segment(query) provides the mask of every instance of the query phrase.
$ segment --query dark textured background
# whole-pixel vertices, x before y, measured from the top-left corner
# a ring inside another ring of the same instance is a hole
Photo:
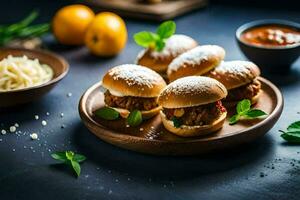
[[[290,75],[275,77],[270,77],[281,89],[285,98],[285,106],[283,114],[279,121],[271,131],[264,137],[252,144],[226,152],[212,155],[193,157],[159,157],[140,154],[120,149],[100,141],[85,128],[81,122],[77,110],[78,101],[83,92],[91,85],[100,80],[106,70],[111,67],[119,64],[132,62],[140,48],[135,45],[131,37],[133,33],[142,30],[154,30],[156,23],[126,19],[129,35],[129,40],[125,50],[117,57],[107,59],[92,57],[84,47],[67,49],[57,45],[51,36],[46,38],[49,48],[65,57],[70,64],[70,71],[67,77],[50,93],[37,102],[17,108],[9,112],[0,113],[0,129],[7,128],[17,122],[20,126],[20,134],[0,135],[0,199],[50,199],[62,200],[71,199],[173,199],[188,200],[197,199],[247,199],[251,200],[270,199],[299,199],[300,183],[300,146],[286,145],[280,137],[279,129],[284,129],[291,122],[299,119],[300,76],[299,72],[300,62],[295,63],[293,71]],[[234,35],[236,28],[247,21],[266,18],[280,18],[300,22],[300,14],[295,8],[280,10],[277,5],[272,9],[268,6],[259,4],[251,6],[248,1],[247,6],[235,5],[230,1],[218,1],[207,8],[176,19],[178,33],[183,33],[191,36],[203,44],[217,44],[223,46],[227,53],[226,60],[239,59],[244,59],[235,42]],[[0,9],[0,22],[11,22],[21,18],[32,9],[39,7],[42,15],[40,22],[51,18],[57,8],[69,2],[56,0],[46,1],[20,1],[13,0],[4,2]],[[82,175],[77,180],[71,171],[61,166],[54,165],[56,162],[50,158],[50,153],[59,150],[73,150],[84,154],[89,158],[82,166]],[[29,134],[33,132],[38,132],[40,140],[36,141],[31,141]],[[40,124],[42,119],[47,120],[48,125],[44,127]],[[40,121],[33,120],[36,114],[40,115]],[[66,97],[69,92],[73,93],[72,97]],[[64,118],[60,117],[60,112],[64,112]],[[65,129],[61,129],[61,125],[66,125]],[[51,113],[48,117],[45,112]]]

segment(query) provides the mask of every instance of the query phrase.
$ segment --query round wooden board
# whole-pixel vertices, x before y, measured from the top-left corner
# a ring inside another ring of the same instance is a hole
[[[102,120],[94,116],[93,112],[98,109],[104,106],[104,100],[103,89],[100,83],[95,84],[85,92],[81,98],[79,105],[79,111],[82,121],[90,131],[103,140],[119,147],[139,152],[157,155],[188,155],[201,154],[236,146],[241,144],[250,142],[267,133],[273,126],[281,115],[283,107],[283,98],[281,93],[278,88],[269,81],[261,77],[258,77],[262,84],[262,92],[259,100],[255,107],[263,110],[269,114],[267,118],[260,120],[243,121],[231,126],[228,123],[228,117],[222,129],[210,135],[199,137],[185,138],[177,136],[167,131],[163,126],[159,115],[142,123],[138,128],[127,127],[124,119],[113,121]],[[230,116],[235,113],[234,109],[228,111],[228,115]]]

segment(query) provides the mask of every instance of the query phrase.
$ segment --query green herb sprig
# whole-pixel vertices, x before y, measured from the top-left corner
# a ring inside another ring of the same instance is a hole
[[[268,114],[263,111],[258,109],[252,109],[251,106],[251,102],[249,99],[245,99],[239,102],[238,103],[236,109],[237,114],[233,115],[229,120],[229,124],[232,125],[236,123],[241,119],[253,119],[262,117],[267,115]]]
[[[38,16],[38,12],[36,11],[32,11],[27,17],[20,21],[20,22],[8,25],[4,25],[0,26],[0,46],[6,45],[8,43],[13,40],[18,39],[22,39],[29,38],[38,37],[46,33],[50,30],[50,26],[49,23],[38,24],[34,25],[30,25]]]
[[[178,118],[176,117],[172,117],[171,120],[173,123],[174,127],[178,128],[182,125],[182,121]]]
[[[286,131],[280,130],[278,131],[282,132],[281,137],[285,140],[292,143],[300,143],[300,121],[296,121],[289,125]]]
[[[143,47],[145,48],[149,48],[153,49],[157,51],[162,51],[165,46],[166,39],[167,39],[173,35],[175,33],[176,29],[176,25],[174,21],[166,21],[161,24],[156,31],[156,33],[145,31],[139,32],[135,34],[134,35],[134,40],[138,45]]]
[[[117,111],[112,108],[107,107],[103,107],[95,111],[95,114],[96,116],[106,120],[114,120],[119,119],[120,115]],[[133,127],[139,126],[143,121],[143,120],[142,116],[141,111],[137,110],[133,110],[129,115],[127,118],[127,124]]]
[[[86,158],[85,156],[80,154],[76,154],[72,151],[67,151],[63,152],[56,152],[51,154],[52,158],[59,161],[72,167],[72,168],[75,172],[77,176],[78,177],[79,177],[81,172],[81,168],[79,163],[80,163],[87,159]]]

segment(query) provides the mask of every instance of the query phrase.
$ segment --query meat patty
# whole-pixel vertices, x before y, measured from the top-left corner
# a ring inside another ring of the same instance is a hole
[[[157,98],[146,98],[140,97],[126,96],[120,97],[112,95],[108,90],[104,93],[105,98],[104,100],[107,105],[111,107],[114,107],[126,109],[130,111],[137,110],[142,110],[146,111],[158,107],[157,100]]]
[[[229,90],[228,93],[227,97],[223,100],[226,101],[239,101],[245,99],[250,99],[250,100],[255,96],[257,95],[260,90],[261,86],[261,83],[256,79],[254,79],[254,81],[244,86],[239,87],[234,89]]]
[[[210,124],[221,116],[226,110],[223,106],[221,101],[216,102],[205,105],[191,107],[172,109],[163,108],[163,112],[165,113],[167,120],[171,120],[175,117],[180,120],[181,123],[185,125],[191,126],[200,125],[200,126],[204,125],[208,125]]]

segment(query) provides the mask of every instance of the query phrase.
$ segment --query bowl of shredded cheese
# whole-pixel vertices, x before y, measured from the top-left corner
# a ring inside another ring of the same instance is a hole
[[[51,90],[68,72],[69,66],[65,59],[53,53],[42,50],[32,50],[12,48],[1,48],[0,51],[0,108],[9,107],[26,103],[36,100]]]

